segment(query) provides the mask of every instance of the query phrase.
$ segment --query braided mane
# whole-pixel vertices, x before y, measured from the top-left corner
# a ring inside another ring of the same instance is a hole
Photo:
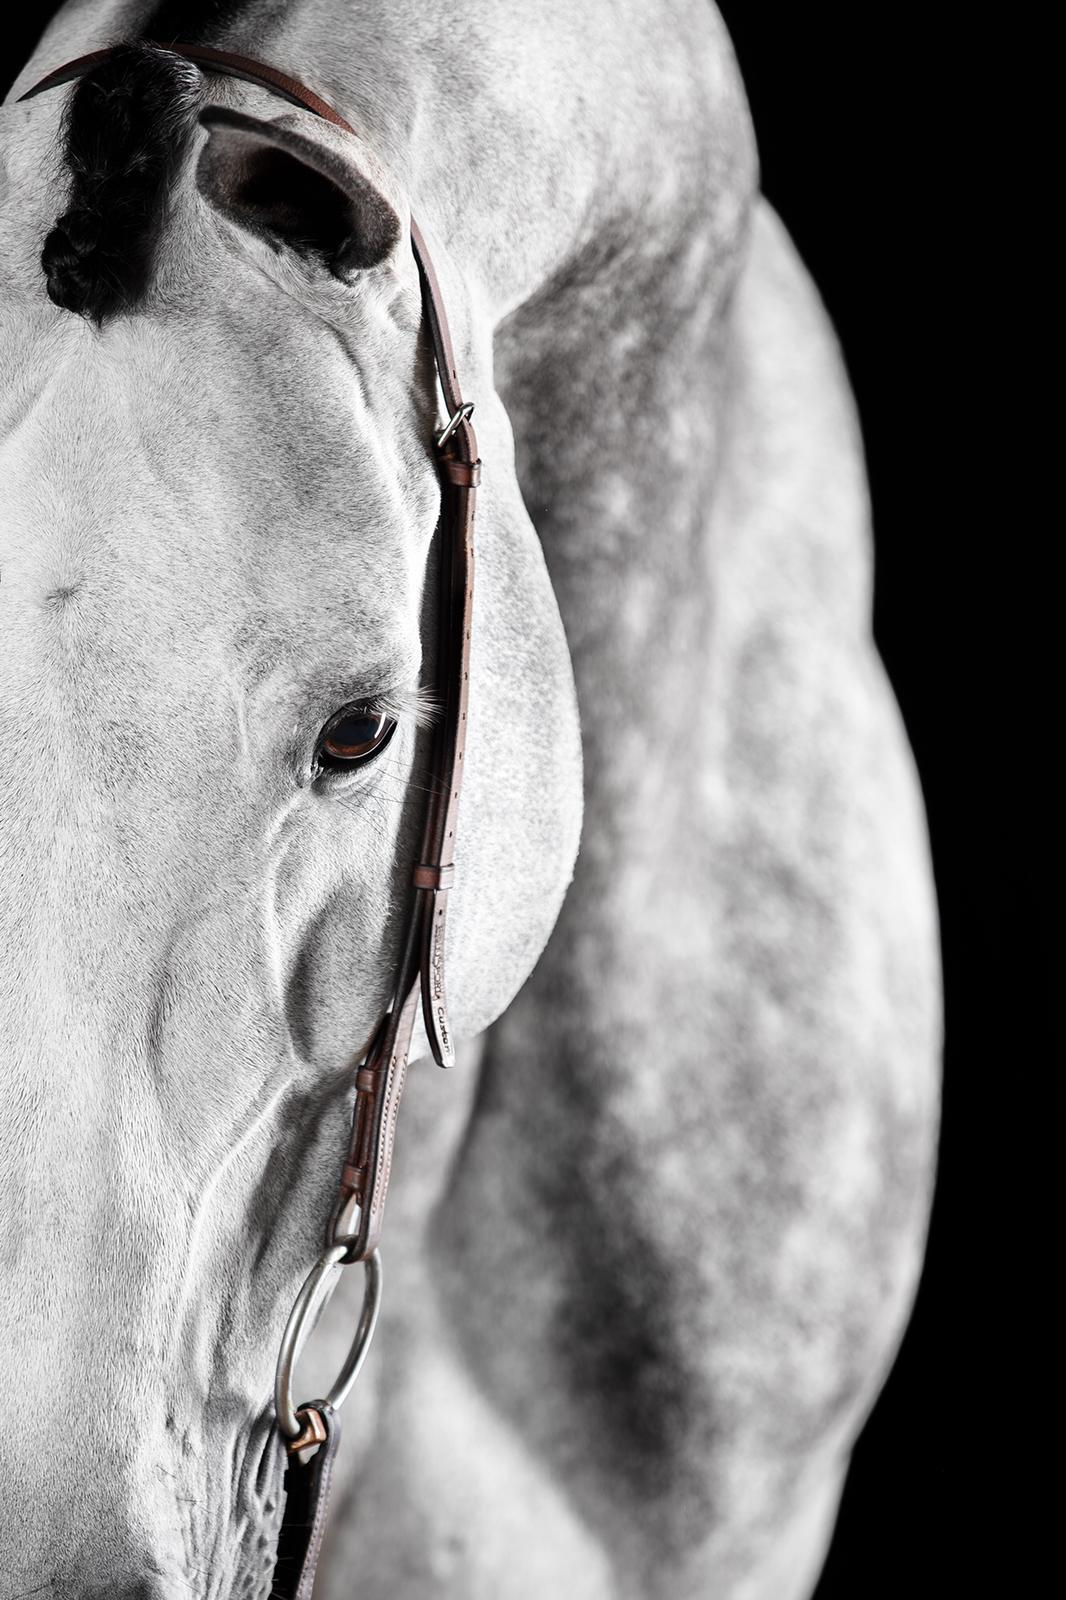
[[[65,109],[63,121],[64,158],[71,175],[67,207],[45,239],[41,256],[50,300],[100,325],[107,316],[129,311],[140,303],[151,282],[158,246],[166,223],[171,185],[194,128],[202,91],[202,78],[194,65],[156,45],[140,42],[121,46],[77,83]]]

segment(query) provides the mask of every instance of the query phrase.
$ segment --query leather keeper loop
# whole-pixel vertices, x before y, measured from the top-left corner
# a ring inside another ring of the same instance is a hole
[[[449,482],[459,487],[476,488],[481,482],[481,459],[469,464],[450,454],[442,454],[439,458],[439,463],[442,474]]]
[[[454,865],[450,864],[436,866],[416,864],[413,870],[413,882],[416,888],[435,891],[449,888],[454,884],[455,872]]]

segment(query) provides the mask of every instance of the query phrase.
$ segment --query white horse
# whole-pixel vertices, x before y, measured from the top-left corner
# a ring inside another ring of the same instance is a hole
[[[351,1068],[389,993],[407,898],[427,709],[420,653],[438,489],[430,454],[433,384],[408,233],[415,214],[438,262],[484,457],[467,782],[448,954],[459,1069],[412,1067],[386,1223],[387,1307],[346,1427],[320,1593],[328,1599],[800,1600],[817,1582],[853,1442],[896,1349],[921,1265],[937,1117],[939,1013],[935,916],[920,797],[896,709],[871,641],[868,510],[858,426],[826,316],[780,224],[758,195],[754,140],[730,44],[707,0],[308,0],[290,5],[73,0],[49,29],[0,113],[0,1345],[2,1597],[267,1597],[283,1495],[270,1385],[284,1319],[322,1241],[350,1116]],[[97,128],[62,130],[70,88],[15,103],[43,73],[88,50],[135,38],[197,40],[259,58],[313,86],[361,131],[355,140],[265,91],[142,51],[153,86],[113,84]],[[361,1294],[358,1269],[345,1276],[308,1355],[305,1396],[337,1367]],[[374,760],[330,763],[319,730],[351,705],[393,732]]]

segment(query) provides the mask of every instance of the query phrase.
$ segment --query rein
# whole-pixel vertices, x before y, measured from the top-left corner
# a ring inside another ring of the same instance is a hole
[[[420,854],[412,870],[412,896],[403,948],[391,1000],[354,1074],[355,1097],[351,1136],[323,1249],[294,1303],[282,1341],[275,1378],[275,1420],[287,1446],[286,1503],[272,1592],[276,1600],[310,1600],[324,1530],[331,1475],[340,1436],[339,1411],[367,1355],[380,1307],[381,1265],[378,1250],[398,1113],[419,1002],[433,1056],[442,1068],[455,1062],[444,980],[447,897],[455,878],[454,851],[466,732],[474,566],[474,515],[481,465],[471,421],[473,403],[462,399],[446,311],[437,277],[420,230],[412,218],[410,234],[447,422],[433,439],[441,484],[441,508],[436,532],[440,558],[439,620],[435,684],[445,709],[435,728],[431,773]],[[293,1366],[340,1266],[364,1264],[364,1305],[347,1359],[327,1397],[293,1407]],[[200,45],[175,43],[164,47],[203,69],[256,83],[354,136],[355,130],[331,105],[294,78],[253,59]],[[19,98],[23,101],[81,77],[114,52],[108,48],[79,57],[50,73]]]

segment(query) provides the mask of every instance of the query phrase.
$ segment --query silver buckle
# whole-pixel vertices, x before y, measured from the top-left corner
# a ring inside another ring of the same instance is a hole
[[[456,410],[436,439],[436,447],[441,450],[445,444],[461,423],[469,419],[475,409],[474,402],[463,402]]]

